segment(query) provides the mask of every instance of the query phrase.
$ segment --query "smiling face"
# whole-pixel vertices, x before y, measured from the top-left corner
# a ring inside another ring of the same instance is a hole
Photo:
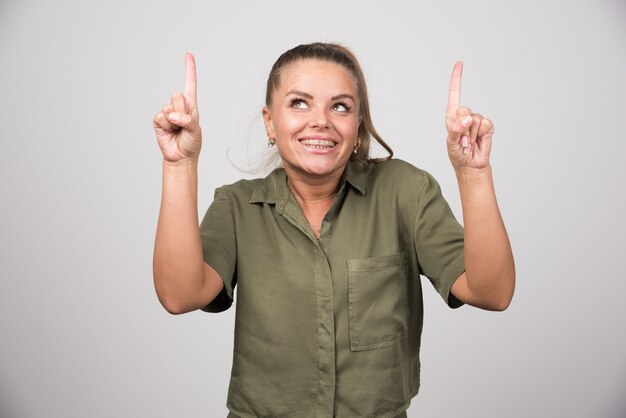
[[[343,66],[335,63],[311,59],[294,61],[281,70],[279,84],[272,94],[271,106],[263,108],[263,115],[268,137],[276,140],[276,144],[288,176],[302,178],[328,179],[342,175],[349,158],[356,145],[358,130],[360,122],[358,90],[354,76]]]

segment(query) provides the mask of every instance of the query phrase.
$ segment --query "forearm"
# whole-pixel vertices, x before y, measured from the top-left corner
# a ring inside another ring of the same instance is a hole
[[[180,161],[175,163],[163,162],[162,197],[156,235],[153,262],[155,288],[160,301],[169,312],[180,313],[197,308],[199,301],[196,301],[204,286],[202,249],[200,237],[197,207],[197,159]]]
[[[507,307],[513,295],[515,284],[515,270],[512,252],[505,226],[502,219],[496,199],[491,166],[489,165],[483,169],[471,169],[457,170],[457,178],[461,197],[463,212],[465,248],[465,260],[468,292],[472,295],[473,304],[489,309],[503,309]]]

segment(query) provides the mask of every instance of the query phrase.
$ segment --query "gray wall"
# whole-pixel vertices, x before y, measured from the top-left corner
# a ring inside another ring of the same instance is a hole
[[[133,2],[33,1],[2,0],[0,10],[0,416],[11,418],[68,417],[224,417],[232,348],[233,312],[215,315],[197,312],[173,318],[157,302],[151,278],[151,255],[160,195],[161,158],[151,127],[151,118],[184,83],[184,51],[195,52],[199,73],[199,101],[205,141],[200,166],[199,212],[204,213],[216,186],[247,176],[230,164],[244,169],[264,151],[265,138],[260,117],[266,76],[273,61],[284,49],[313,40],[344,42],[360,57],[368,79],[375,124],[400,157],[430,171],[440,182],[454,210],[461,217],[455,179],[446,155],[444,117],[448,78],[455,59],[465,60],[463,104],[493,119],[496,127],[492,157],[499,200],[515,252],[519,284],[512,307],[504,313],[489,313],[467,307],[451,312],[427,285],[422,388],[409,411],[410,417],[623,417],[626,413],[626,323],[624,256],[625,244],[626,7],[623,1],[474,1],[470,2],[330,1]]]

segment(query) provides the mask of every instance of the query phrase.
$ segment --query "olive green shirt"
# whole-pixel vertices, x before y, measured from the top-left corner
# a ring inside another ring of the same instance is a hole
[[[455,219],[436,182],[429,174],[401,160],[392,160],[364,167],[349,161],[334,204],[322,222],[320,239],[316,239],[287,183],[285,171],[278,168],[264,179],[244,180],[218,189],[201,225],[201,235],[205,262],[216,270],[224,282],[224,290],[204,311],[217,312],[230,308],[237,284],[234,355],[227,405],[233,417],[301,417],[396,417],[405,411],[421,385],[419,353],[423,313],[420,275],[426,276],[449,305],[455,307],[462,305],[450,292],[451,284],[464,272],[463,229]]]

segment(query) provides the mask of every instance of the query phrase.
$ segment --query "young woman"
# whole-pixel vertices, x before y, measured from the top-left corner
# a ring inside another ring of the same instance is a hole
[[[463,211],[464,230],[455,220],[434,179],[425,172],[391,156],[391,150],[372,125],[364,76],[355,56],[340,45],[317,43],[299,46],[282,54],[269,74],[263,117],[270,147],[275,145],[283,164],[264,179],[246,180],[218,189],[200,227],[197,215],[197,165],[202,139],[196,100],[196,71],[193,55],[186,55],[187,74],[184,94],[176,93],[153,121],[163,159],[163,192],[154,253],[154,281],[159,300],[169,312],[177,314],[199,309],[217,313],[231,306],[237,284],[234,360],[228,398],[229,417],[402,417],[419,388],[419,352],[423,309],[420,275],[426,275],[451,308],[466,303],[483,309],[503,310],[509,305],[514,291],[515,273],[511,249],[496,201],[489,158],[493,129],[491,121],[460,105],[462,63],[456,63],[452,73],[446,117],[448,153],[458,179]],[[388,158],[374,160],[368,155],[372,139],[380,143],[390,154]]]

